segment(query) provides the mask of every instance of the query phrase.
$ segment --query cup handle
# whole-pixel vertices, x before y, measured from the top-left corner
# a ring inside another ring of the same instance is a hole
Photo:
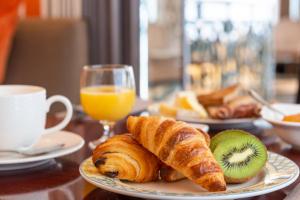
[[[64,119],[58,124],[53,127],[49,128],[46,129],[43,134],[47,134],[56,132],[57,131],[61,130],[67,126],[67,125],[70,121],[72,117],[73,111],[72,105],[70,101],[70,100],[63,96],[59,95],[55,95],[53,96],[52,96],[46,100],[46,112],[48,112],[52,104],[56,102],[60,102],[65,105],[66,110],[66,114]]]

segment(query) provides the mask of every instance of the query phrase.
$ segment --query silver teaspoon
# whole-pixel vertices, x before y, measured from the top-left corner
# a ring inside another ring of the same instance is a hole
[[[274,112],[275,112],[283,116],[285,116],[285,114],[281,111],[275,108],[268,102],[256,92],[252,89],[248,89],[250,90],[247,90],[248,94],[257,101],[268,108]]]

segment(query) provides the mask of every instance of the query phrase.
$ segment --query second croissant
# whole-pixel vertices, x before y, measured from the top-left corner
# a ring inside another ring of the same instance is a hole
[[[127,127],[130,133],[132,133],[135,139],[147,149],[158,157],[164,163],[178,171],[191,180],[209,191],[222,191],[226,190],[226,184],[224,179],[224,175],[221,168],[215,159],[207,144],[205,136],[184,122],[174,120],[162,117],[153,116],[147,117],[136,117],[130,116],[127,121]]]

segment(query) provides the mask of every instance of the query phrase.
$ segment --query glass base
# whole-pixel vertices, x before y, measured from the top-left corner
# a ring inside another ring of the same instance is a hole
[[[89,147],[91,150],[95,149],[98,145],[104,142],[109,138],[112,136],[113,136],[113,130],[114,122],[107,121],[101,120],[100,123],[101,124],[103,125],[103,133],[101,137],[99,139],[95,140],[89,142]]]
[[[88,142],[90,143],[88,144],[90,149],[93,150],[100,144],[106,141],[110,136],[106,135],[104,135],[99,138],[99,139]]]

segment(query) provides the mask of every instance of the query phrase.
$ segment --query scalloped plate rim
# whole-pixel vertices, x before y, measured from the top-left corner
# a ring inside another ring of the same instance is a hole
[[[224,199],[228,199],[243,198],[256,196],[269,193],[286,187],[294,182],[298,178],[299,174],[299,168],[295,162],[286,157],[276,153],[268,151],[268,153],[272,155],[281,157],[285,159],[294,166],[296,167],[295,172],[294,170],[295,175],[287,178],[286,182],[272,186],[272,187],[259,190],[248,191],[246,192],[233,194],[231,193],[227,194],[217,193],[212,193],[208,195],[207,194],[203,195],[192,194],[191,192],[189,196],[183,196],[189,193],[185,193],[179,194],[181,193],[171,195],[167,193],[162,192],[158,192],[155,194],[151,194],[144,192],[131,191],[127,191],[122,189],[110,187],[102,184],[85,174],[82,168],[82,166],[86,161],[90,159],[90,157],[83,161],[79,167],[79,171],[82,177],[88,182],[98,187],[108,191],[125,195],[134,197],[154,199],[162,199],[185,200],[201,200]],[[114,180],[116,179],[108,178]],[[130,186],[133,187],[135,186]]]

